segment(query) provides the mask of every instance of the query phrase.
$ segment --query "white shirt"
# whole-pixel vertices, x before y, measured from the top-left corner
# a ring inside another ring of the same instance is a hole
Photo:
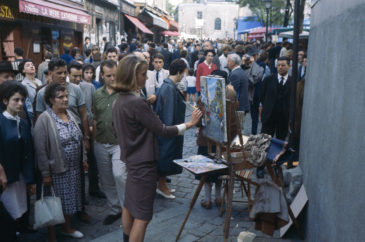
[[[229,70],[227,66],[227,62],[228,58],[223,54],[219,57],[220,64],[221,64],[220,68],[222,71],[226,71],[227,73],[228,74],[229,74]]]
[[[186,76],[186,79],[187,87],[195,87],[196,83],[196,77],[192,76]]]
[[[284,86],[286,83],[288,78],[288,74],[284,75],[286,76],[281,76],[279,73],[277,77],[278,77],[278,82],[280,83],[282,77],[284,77],[283,84]]]
[[[161,69],[158,73],[158,78],[155,77],[157,77],[156,75],[157,71],[155,69],[153,72],[156,82],[157,88],[160,88],[163,83],[163,82],[169,75],[169,71],[164,69]]]

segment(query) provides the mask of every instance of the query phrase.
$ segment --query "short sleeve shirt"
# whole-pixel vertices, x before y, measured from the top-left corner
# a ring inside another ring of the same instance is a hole
[[[85,106],[85,98],[82,92],[80,87],[72,83],[66,83],[66,87],[68,92],[68,110],[71,111],[75,118],[78,124],[81,125],[81,119],[80,115],[78,111],[78,108]],[[44,96],[46,86],[39,91],[37,95],[36,106],[36,112],[39,113],[45,112],[48,106],[45,101]]]
[[[96,135],[95,140],[100,143],[105,144],[117,144],[117,140],[114,131],[112,123],[112,108],[114,101],[118,98],[118,93],[116,92],[109,94],[104,85],[96,91],[94,96],[93,103],[93,116],[96,123]]]

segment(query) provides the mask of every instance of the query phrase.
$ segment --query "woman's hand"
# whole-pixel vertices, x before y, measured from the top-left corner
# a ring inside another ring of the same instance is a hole
[[[83,167],[84,171],[88,171],[89,166],[87,162],[88,161],[84,161],[83,163]]]
[[[191,128],[191,127],[196,125],[200,120],[201,116],[202,118],[202,113],[199,109],[195,109],[192,114],[190,121],[186,124],[187,128],[187,129]]]
[[[3,168],[1,164],[0,165],[0,185],[2,188],[2,190],[5,190],[6,189],[7,181],[7,177]]]
[[[35,194],[36,190],[36,185],[34,184],[30,184],[28,185],[27,186],[27,191],[28,195],[32,195]]]
[[[43,180],[43,184],[46,186],[51,186],[52,184],[52,179],[49,175],[49,177],[44,177]]]
[[[145,100],[147,101],[147,102],[151,104],[155,103],[155,102],[157,98],[157,96],[153,94]]]

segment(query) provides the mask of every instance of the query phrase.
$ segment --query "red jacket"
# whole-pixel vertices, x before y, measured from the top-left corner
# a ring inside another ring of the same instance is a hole
[[[206,76],[210,75],[212,71],[217,70],[217,66],[216,65],[212,63],[211,66],[211,68],[209,68],[209,66],[204,62],[200,64],[199,64],[197,69],[196,76],[196,91],[199,92],[200,92],[200,77],[202,76]]]

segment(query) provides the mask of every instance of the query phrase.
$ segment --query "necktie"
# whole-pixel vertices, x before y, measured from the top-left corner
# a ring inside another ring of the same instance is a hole
[[[156,80],[158,84],[159,82],[159,71],[156,71]]]
[[[284,85],[284,77],[281,77],[279,84],[282,86]]]

